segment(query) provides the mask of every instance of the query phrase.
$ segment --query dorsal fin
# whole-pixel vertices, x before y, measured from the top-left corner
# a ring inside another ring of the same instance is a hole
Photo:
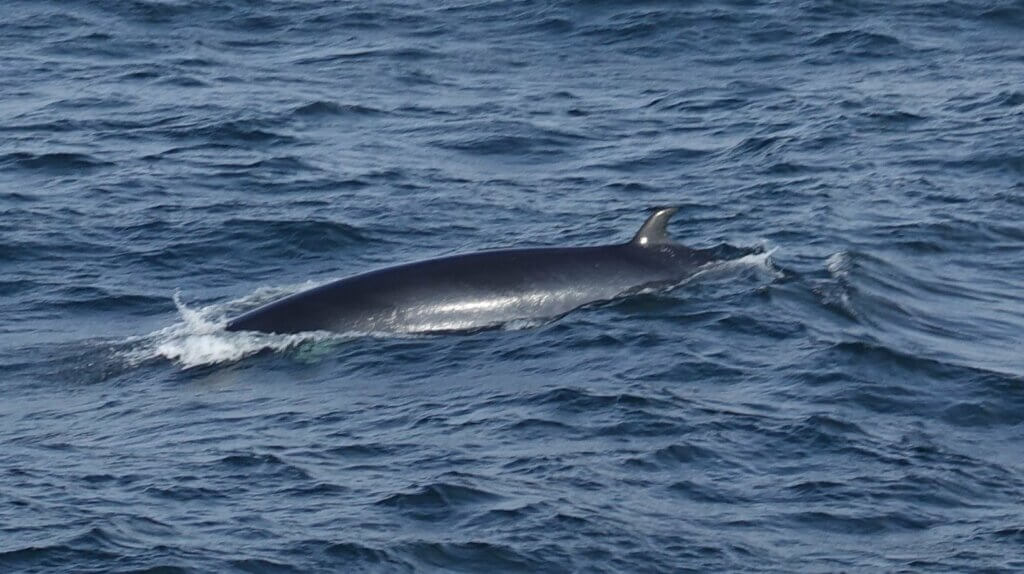
[[[632,244],[638,246],[646,246],[670,243],[672,242],[667,233],[666,227],[670,219],[678,210],[679,208],[671,207],[657,209],[651,214],[631,241]]]

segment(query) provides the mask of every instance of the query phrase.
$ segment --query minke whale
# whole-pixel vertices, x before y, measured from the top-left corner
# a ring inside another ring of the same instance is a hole
[[[673,287],[698,272],[704,265],[721,259],[723,254],[734,257],[754,251],[734,248],[727,254],[721,249],[693,249],[670,240],[665,227],[678,208],[655,209],[629,243],[584,247],[562,247],[491,250],[425,260],[385,268],[344,278],[276,300],[232,319],[226,324],[227,331],[253,331],[284,334],[311,331],[329,331],[347,333],[412,333],[475,330],[521,320],[554,319],[582,306],[626,296],[643,290]]]

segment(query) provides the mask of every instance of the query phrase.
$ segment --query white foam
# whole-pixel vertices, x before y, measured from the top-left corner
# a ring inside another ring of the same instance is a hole
[[[227,312],[236,308],[250,308],[257,304],[310,287],[306,284],[285,288],[261,289],[240,299],[201,307],[191,308],[182,301],[179,293],[174,293],[174,302],[181,320],[169,326],[144,336],[126,341],[128,348],[122,355],[132,365],[138,365],[153,360],[166,359],[174,362],[186,369],[200,366],[234,362],[264,350],[284,351],[304,342],[344,338],[336,334],[315,332],[287,335],[279,335],[249,332],[229,332],[225,330]]]
[[[772,256],[779,248],[776,247],[733,259],[710,262],[705,265],[695,274],[685,280],[682,285],[695,280],[719,277],[724,274],[732,273],[738,269],[750,269],[767,275],[769,279],[780,279],[784,277],[784,273],[775,266]]]
[[[776,276],[782,277],[781,271],[776,268],[772,256],[778,249],[777,246],[758,253],[749,254],[739,258],[722,262],[720,265],[727,267],[736,267],[745,266],[766,271]]]
[[[836,279],[848,277],[850,271],[851,259],[848,253],[843,251],[833,254],[828,258],[826,263],[828,271]]]
[[[826,261],[826,268],[834,281],[830,286],[821,288],[817,290],[822,298],[824,304],[837,307],[846,314],[852,317],[860,316],[850,298],[850,279],[852,260],[848,252],[841,251],[830,255]]]

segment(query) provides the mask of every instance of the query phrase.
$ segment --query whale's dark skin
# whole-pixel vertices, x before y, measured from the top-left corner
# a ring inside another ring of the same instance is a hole
[[[603,246],[516,249],[485,251],[432,259],[390,267],[346,278],[282,298],[228,321],[227,331],[255,331],[284,334],[318,330],[348,333],[407,333],[480,329],[518,320],[555,318],[586,304],[609,300],[645,289],[672,286],[694,274],[702,266],[716,258],[711,250],[691,249],[669,240],[665,228],[676,208],[655,210],[630,243]]]

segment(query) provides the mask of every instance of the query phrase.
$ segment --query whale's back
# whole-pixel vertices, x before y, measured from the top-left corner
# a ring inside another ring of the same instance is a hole
[[[415,332],[476,329],[515,320],[556,317],[588,303],[611,299],[635,289],[675,279],[678,272],[650,250],[627,244],[596,247],[520,249],[480,252],[428,260],[378,270],[338,280],[279,300],[240,316],[227,325],[228,330],[251,330],[282,333],[322,330],[345,332]]]

